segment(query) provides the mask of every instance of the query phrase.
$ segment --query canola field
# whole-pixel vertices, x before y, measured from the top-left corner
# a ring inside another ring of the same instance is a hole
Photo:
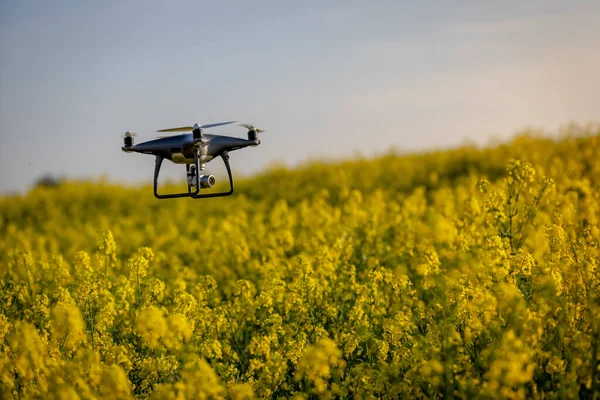
[[[234,197],[206,200],[155,200],[149,187],[129,188],[102,182],[66,182],[56,188],[38,187],[23,196],[0,197],[0,398],[99,399],[400,398],[598,398],[600,391],[600,128],[571,127],[555,137],[523,132],[509,142],[482,148],[467,146],[446,151],[385,155],[378,158],[332,163],[311,163],[292,170],[278,168],[239,182]]]

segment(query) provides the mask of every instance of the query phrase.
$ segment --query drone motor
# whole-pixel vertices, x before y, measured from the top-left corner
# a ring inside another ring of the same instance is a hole
[[[131,132],[132,131],[126,131],[123,136],[124,138],[124,146],[125,148],[129,148],[133,146],[133,137],[137,135],[136,134]]]
[[[248,129],[248,140],[251,141],[258,141],[258,133],[266,132],[264,130],[256,128],[252,125],[248,124],[239,124],[239,126],[242,126]]]
[[[196,123],[193,128],[192,132],[193,136],[193,139],[195,143],[204,141],[203,140],[203,131],[201,127]]]

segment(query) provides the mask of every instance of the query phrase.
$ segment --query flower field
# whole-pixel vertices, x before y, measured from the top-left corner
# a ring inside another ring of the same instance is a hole
[[[155,200],[149,187],[129,188],[102,182],[65,182],[57,188],[38,187],[23,196],[0,197],[0,398],[164,399],[255,398],[599,398],[600,387],[600,128],[571,128],[553,138],[524,132],[507,143],[482,148],[467,146],[455,149],[331,163],[311,163],[293,170],[278,168],[239,182],[233,197],[207,200]]]

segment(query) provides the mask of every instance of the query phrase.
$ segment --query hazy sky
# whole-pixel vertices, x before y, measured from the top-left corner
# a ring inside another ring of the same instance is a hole
[[[107,176],[116,182],[151,182],[154,162],[151,156],[122,153],[120,133],[128,129],[151,136],[158,128],[235,119],[267,129],[260,146],[230,154],[235,172],[251,174],[277,161],[292,166],[305,160],[328,156],[338,158],[381,153],[392,147],[409,150],[460,144],[467,139],[485,144],[490,137],[503,138],[528,125],[553,130],[573,119],[583,123],[600,119],[600,1],[453,1],[326,1],[213,1],[0,1],[0,192],[24,190],[44,173],[75,178]],[[246,136],[243,128],[231,127],[210,132]],[[183,166],[168,165],[168,176],[183,174]]]

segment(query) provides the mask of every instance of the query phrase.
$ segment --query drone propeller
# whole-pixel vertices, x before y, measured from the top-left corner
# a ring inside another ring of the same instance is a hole
[[[264,130],[256,128],[252,125],[251,124],[247,124],[243,123],[245,124],[240,124],[238,125],[246,128],[250,131],[253,131],[257,133],[267,132]]]
[[[194,130],[195,129],[203,129],[215,127],[230,124],[237,122],[238,121],[230,121],[228,122],[224,122],[216,123],[201,125],[196,124],[193,126],[188,126],[173,128],[163,129],[156,131],[159,132],[189,132]]]
[[[127,132],[121,133],[122,137],[136,137],[138,136],[137,133],[129,131],[125,131]]]

